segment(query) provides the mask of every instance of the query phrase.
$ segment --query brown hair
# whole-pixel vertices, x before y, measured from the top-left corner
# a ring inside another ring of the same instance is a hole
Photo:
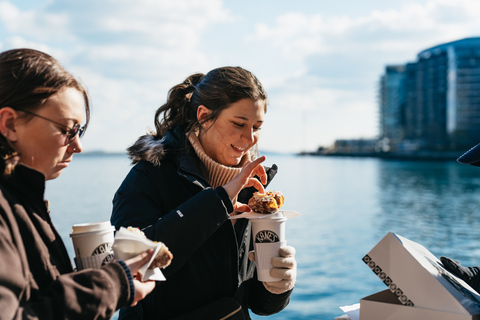
[[[86,90],[77,79],[65,70],[56,59],[45,53],[31,49],[13,49],[0,53],[0,108],[9,107],[19,111],[31,111],[39,108],[53,95],[66,88],[75,88],[83,95],[85,103],[86,121],[87,127],[90,117],[89,98]],[[8,174],[14,169],[15,163],[10,160],[17,156],[16,152],[5,138],[0,134],[0,155],[6,162],[4,170],[4,174]]]
[[[242,99],[249,98],[255,100],[262,100],[266,102],[267,95],[261,83],[251,72],[240,67],[221,67],[210,71],[205,75],[201,73],[197,73],[190,76],[182,83],[171,88],[168,95],[167,102],[158,109],[155,114],[155,127],[156,129],[155,138],[160,138],[164,136],[167,131],[179,125],[183,127],[185,132],[187,132],[198,127],[197,112],[198,106],[203,105],[212,111],[207,120],[216,119],[221,112],[232,104]]]

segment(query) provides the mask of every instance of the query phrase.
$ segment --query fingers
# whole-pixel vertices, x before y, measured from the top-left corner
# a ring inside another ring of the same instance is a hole
[[[259,177],[261,182],[263,185],[267,184],[267,175],[264,167],[263,166],[259,166],[254,170],[253,174]]]
[[[134,306],[154,289],[155,285],[155,281],[151,281],[141,282],[141,274],[138,273],[138,269],[144,265],[149,262],[154,252],[152,249],[150,249],[132,258],[125,261],[125,262],[130,269],[131,273],[134,278],[135,296],[133,301],[132,306]]]
[[[276,268],[283,268],[292,269],[296,267],[296,260],[292,257],[286,257],[288,258],[282,257],[273,257],[271,261],[272,265]]]
[[[155,287],[155,281],[150,281],[142,282],[138,280],[135,279],[134,281],[135,293],[135,297],[133,302],[131,306],[135,306],[138,302],[138,301],[142,300],[151,292],[152,292]]]
[[[281,279],[283,280],[271,282],[263,282],[266,289],[270,292],[274,294],[281,294],[294,288],[296,277],[296,268],[297,264],[295,258],[295,248],[290,246],[286,246],[279,249],[279,257],[273,257],[271,261],[273,266],[269,273],[272,277]],[[254,262],[254,250],[249,253],[249,259]]]
[[[445,257],[441,257],[440,259],[445,268],[454,274],[466,281],[473,287],[471,282],[471,279],[476,278],[478,277],[480,282],[479,269],[478,267],[466,267],[461,265],[459,261],[455,260]]]
[[[462,267],[458,261],[445,257],[440,257],[441,262],[446,269],[458,276],[461,277],[463,276],[463,273],[461,269]]]
[[[263,282],[266,289],[272,293],[276,294],[280,294],[290,290],[294,287],[296,279],[296,267],[290,269],[284,268],[275,268],[275,267],[270,270],[270,276],[277,278],[282,279],[281,281],[269,282]],[[287,259],[293,259],[292,257]],[[293,264],[296,265],[296,263]]]
[[[279,256],[284,257],[294,257],[296,252],[295,248],[291,246],[284,246],[286,247],[281,247],[279,250]]]
[[[284,280],[295,280],[296,276],[296,270],[294,269],[288,269],[276,268],[272,268],[270,272],[270,275],[275,278],[278,278]]]
[[[255,160],[246,164],[238,175],[225,185],[223,187],[229,196],[232,201],[236,198],[241,189],[245,187],[252,186],[258,190],[262,190],[264,193],[263,185],[256,179],[252,178],[255,171],[262,175],[263,173],[264,180],[266,180],[265,173],[264,175],[265,170],[259,169],[260,165],[266,159],[265,155]]]
[[[442,263],[447,269],[451,268],[454,269],[459,268],[457,267],[461,264],[456,260],[454,260],[447,257],[443,257],[443,255],[440,259]]]
[[[259,177],[262,184],[267,184],[267,174],[264,167],[259,165],[261,163],[268,157],[262,156],[261,157],[250,163],[253,164],[254,164],[254,168],[251,173],[250,176],[255,176]],[[257,190],[259,189],[257,188],[256,188]]]
[[[248,176],[252,176],[257,170],[260,164],[266,160],[266,157],[264,156],[258,158],[253,161],[248,161],[243,167],[241,171],[241,174],[245,174]]]
[[[270,292],[274,294],[281,294],[292,289],[293,289],[294,285],[295,285],[295,281],[287,280],[281,280],[283,281],[271,282],[263,282],[264,285],[266,289]]]
[[[265,193],[264,187],[263,187],[262,183],[255,178],[249,178],[249,179],[245,185],[245,187],[253,187],[259,191],[257,192],[264,193]]]
[[[152,249],[150,249],[138,255],[133,258],[126,260],[125,262],[130,269],[132,274],[135,275],[140,267],[141,267],[147,263],[151,258],[154,252]]]
[[[255,253],[254,251],[250,251],[248,254],[248,259],[253,262],[255,262]]]
[[[261,156],[250,163],[252,166],[252,172],[254,168],[255,170],[257,166],[266,160],[266,156]],[[263,170],[264,172],[266,171],[264,170]]]
[[[234,206],[234,211],[241,212],[250,212],[251,210],[251,209],[248,205],[238,202],[236,202]]]
[[[279,250],[279,256],[277,257],[273,257],[271,261],[271,262],[274,267],[281,268],[285,268],[289,269],[296,268],[296,261],[294,257],[295,255],[295,248],[291,246],[284,246],[286,247],[281,247]]]
[[[282,279],[281,281],[275,282],[268,282],[264,283],[267,290],[275,294],[280,294],[292,289],[294,287],[296,279],[296,268],[297,264],[294,257],[295,253],[295,249],[290,246],[279,248],[279,257],[273,257],[271,261],[273,266],[274,267],[270,270],[270,274],[272,277]]]

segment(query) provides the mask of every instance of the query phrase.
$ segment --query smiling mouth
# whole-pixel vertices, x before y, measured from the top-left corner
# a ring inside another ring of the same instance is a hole
[[[238,152],[242,152],[243,153],[246,149],[247,148],[243,148],[233,145],[231,145],[232,148]]]

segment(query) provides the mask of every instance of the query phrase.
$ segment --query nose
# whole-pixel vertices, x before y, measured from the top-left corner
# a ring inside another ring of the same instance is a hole
[[[247,127],[242,133],[242,139],[250,144],[254,142],[255,140],[255,136],[253,128],[249,128]]]
[[[68,145],[68,151],[71,153],[80,153],[83,151],[83,147],[80,140],[79,136],[77,135],[73,141]]]

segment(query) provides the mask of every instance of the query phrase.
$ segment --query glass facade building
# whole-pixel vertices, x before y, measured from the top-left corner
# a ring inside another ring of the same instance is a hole
[[[390,145],[396,145],[404,140],[404,120],[405,98],[404,92],[405,80],[405,66],[401,65],[396,66],[387,66],[385,73],[381,78],[379,87],[380,111],[380,132],[382,133],[382,137],[388,139]]]
[[[421,52],[417,56],[417,61],[400,66],[387,66],[381,78],[379,87],[380,131],[380,138],[387,139],[393,150],[400,150],[408,145],[410,149],[423,150],[460,150],[468,148],[480,142],[480,37],[476,38],[468,38],[439,45]],[[397,90],[396,94],[387,90]]]

